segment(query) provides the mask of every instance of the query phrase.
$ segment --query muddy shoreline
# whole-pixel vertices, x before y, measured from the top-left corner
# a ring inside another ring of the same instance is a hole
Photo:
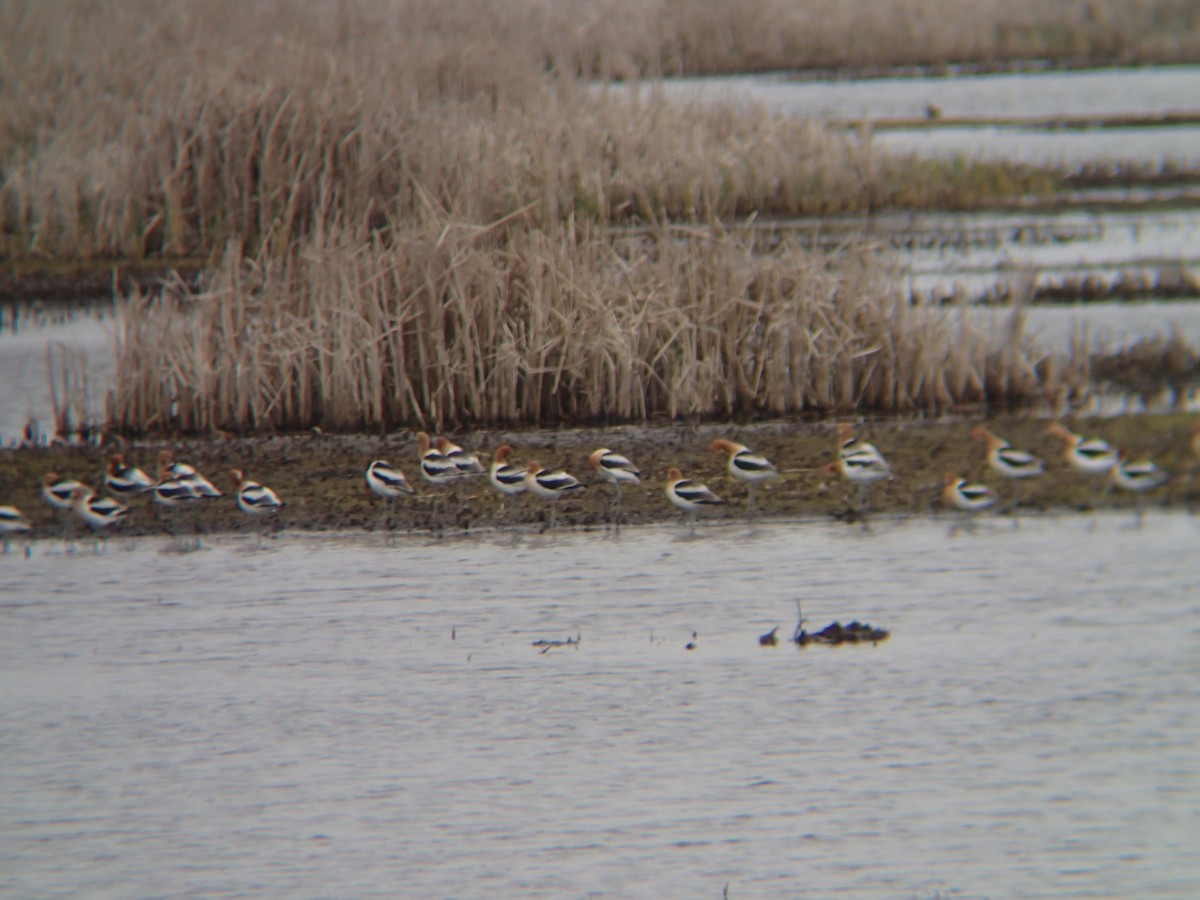
[[[529,495],[505,509],[484,477],[467,483],[460,508],[453,491],[441,491],[420,480],[413,431],[382,436],[313,434],[131,443],[128,460],[152,472],[158,449],[168,446],[215,482],[227,495],[179,516],[180,531],[253,532],[265,526],[238,510],[226,473],[234,466],[278,492],[286,507],[267,524],[271,530],[372,531],[380,529],[383,504],[366,489],[363,472],[373,459],[386,459],[406,473],[418,493],[393,505],[392,526],[396,532],[449,532],[498,527],[543,528],[549,521],[549,505]],[[602,445],[626,454],[642,469],[643,484],[625,488],[618,522],[628,525],[682,520],[662,493],[667,467],[677,464],[687,477],[703,481],[727,501],[703,518],[732,520],[745,516],[746,490],[724,471],[724,457],[706,450],[713,437],[725,436],[749,445],[774,460],[782,476],[759,489],[761,518],[854,518],[855,489],[822,469],[835,455],[834,420],[818,422],[775,421],[746,425],[653,425],[545,430],[485,430],[452,434],[453,439],[490,462],[490,453],[503,442],[514,445],[514,464],[537,460],[545,467],[564,467],[588,486],[558,503],[559,528],[609,528],[618,521],[612,488],[586,466],[587,454]],[[891,463],[898,477],[871,490],[871,512],[881,515],[947,514],[938,500],[944,474],[951,471],[992,485],[1004,501],[1012,498],[1012,487],[986,468],[983,445],[968,438],[969,430],[984,419],[966,417],[952,420],[880,420],[861,424],[858,436],[877,445]],[[1173,475],[1169,483],[1144,497],[1145,507],[1200,509],[1200,463],[1188,448],[1195,416],[1183,414],[1143,415],[1068,424],[1079,431],[1104,438],[1139,457],[1148,456]],[[48,470],[98,486],[109,450],[91,445],[0,450],[0,502],[18,505],[34,523],[36,537],[61,535],[62,519],[39,495],[41,480]],[[1049,472],[1026,487],[1021,512],[1092,509],[1097,483],[1067,469],[1060,442],[1046,435],[1047,421],[1030,417],[994,417],[986,420],[987,427],[1044,458]],[[133,513],[119,533],[134,535],[169,533],[173,514],[143,497],[132,500]],[[1134,508],[1135,498],[1113,491],[1105,506]]]

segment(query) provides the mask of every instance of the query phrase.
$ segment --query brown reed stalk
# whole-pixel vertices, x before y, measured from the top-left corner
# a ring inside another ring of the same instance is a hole
[[[285,260],[247,257],[232,243],[205,290],[193,294],[179,284],[125,300],[112,418],[116,428],[188,431],[390,427],[405,424],[435,427],[751,416],[865,408],[882,411],[931,410],[987,399],[1026,400],[1038,396],[1040,353],[1015,330],[1005,337],[980,333],[939,308],[914,308],[890,286],[887,269],[865,248],[846,247],[837,258],[783,243],[773,254],[755,253],[751,241],[720,227],[694,229],[690,239],[664,228],[631,242],[583,221],[561,229],[479,228],[439,215],[421,223],[392,222],[390,243],[333,229],[323,246],[301,245]]]

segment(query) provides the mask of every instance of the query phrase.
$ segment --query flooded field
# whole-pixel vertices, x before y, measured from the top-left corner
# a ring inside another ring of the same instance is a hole
[[[661,89],[678,95],[755,100],[767,104],[771,109],[794,115],[837,120],[856,118],[903,119],[925,116],[928,104],[936,104],[947,117],[991,115],[997,117],[1103,116],[1168,114],[1200,106],[1200,66],[1172,66],[1089,70],[857,79],[798,79],[785,73],[717,78],[682,78],[665,80]]]
[[[1018,530],[998,520],[949,538],[945,520],[880,521],[873,532],[804,522],[702,527],[691,541],[679,527],[541,537],[501,534],[438,542],[288,534],[257,552],[249,538],[224,538],[198,554],[165,553],[166,539],[115,542],[106,554],[66,553],[52,540],[0,559],[0,792],[0,892],[15,896],[290,895],[332,889],[344,896],[406,896],[671,897],[866,896],[1182,897],[1200,894],[1198,742],[1200,738],[1198,520],[1165,513],[1132,530],[1129,516],[1026,519]],[[759,647],[760,633],[794,627],[798,598],[812,627],[857,619],[892,629],[888,642],[860,647]],[[541,652],[531,642],[579,635],[580,645]]]
[[[974,117],[984,121],[978,126],[937,126],[880,131],[872,138],[887,149],[942,155],[965,153],[980,158],[1072,165],[1095,160],[1116,160],[1200,164],[1200,129],[1190,125],[1152,128],[1103,128],[1054,132],[1010,125],[999,127],[985,124],[988,118],[1037,120],[1060,116],[1105,117],[1196,112],[1200,102],[1200,66],[1155,68],[1001,74],[958,77],[936,76],[852,80],[797,80],[787,75],[670,79],[660,89],[682,98],[759,102],[775,112],[833,120],[906,120],[925,117],[931,108],[946,118]]]

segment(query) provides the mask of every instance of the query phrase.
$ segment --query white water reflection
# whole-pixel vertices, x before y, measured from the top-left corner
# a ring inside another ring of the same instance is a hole
[[[159,555],[156,541],[67,557],[49,542],[0,561],[0,792],[0,873],[13,896],[309,895],[330,884],[343,896],[699,897],[836,896],[1198,896],[1200,875],[1193,839],[1200,825],[1200,658],[1195,651],[1200,592],[1195,518],[1154,514],[1140,531],[1125,517],[1029,519],[1017,530],[997,520],[950,540],[941,521],[880,522],[871,535],[816,523],[708,527],[689,542],[678,527],[629,530],[619,541],[597,533],[381,545],[367,539],[286,536],[264,553],[230,537],[203,554]],[[760,648],[756,636],[777,624],[790,631],[798,596],[813,624],[857,618],[893,628],[893,639],[876,647]],[[540,653],[529,643],[579,633],[581,648]]]

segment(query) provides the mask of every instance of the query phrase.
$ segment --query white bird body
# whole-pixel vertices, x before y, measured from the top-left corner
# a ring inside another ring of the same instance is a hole
[[[693,517],[706,506],[723,504],[724,500],[705,485],[683,477],[679,468],[671,468],[668,473],[668,479],[665,486],[665,492],[669,501],[678,508]]]
[[[44,477],[41,492],[45,500],[57,509],[64,510],[70,510],[74,508],[74,494],[77,489],[87,487],[76,479],[60,479],[56,472],[50,472]]]
[[[562,470],[550,470],[544,469],[536,462],[530,462],[526,468],[525,481],[525,486],[528,491],[545,500],[556,501],[568,492],[586,489],[584,485],[573,476]]]
[[[443,487],[455,482],[460,476],[459,468],[449,457],[438,449],[431,446],[429,435],[421,431],[417,436],[418,452],[421,474],[424,479],[434,486]]]
[[[101,497],[96,495],[89,488],[81,485],[72,494],[72,506],[77,515],[90,527],[96,530],[103,530],[121,521],[129,515],[129,507],[110,497]]]
[[[469,476],[486,474],[487,471],[476,455],[468,452],[445,437],[439,437],[436,442],[437,449],[452,463],[459,476]]]
[[[589,465],[594,469],[606,480],[616,485],[619,489],[622,484],[640,484],[640,470],[626,457],[607,448],[601,448],[594,451],[589,457]]]
[[[165,480],[176,480],[190,487],[199,498],[215,498],[223,496],[222,492],[192,466],[186,463],[175,461],[172,452],[165,448],[159,455],[159,484]]]
[[[411,495],[416,492],[407,479],[403,472],[393,467],[385,460],[375,460],[369,465],[365,475],[366,482],[371,491],[381,498],[390,501],[406,495]]]
[[[990,467],[1004,477],[1010,479],[1022,479],[1035,477],[1044,473],[1045,469],[1044,463],[1030,452],[1015,448],[1007,441],[993,434],[985,428],[979,426],[971,431],[972,437],[984,441],[988,447],[987,460]]]
[[[104,481],[107,488],[114,493],[122,496],[142,494],[153,490],[156,482],[140,468],[126,464],[123,454],[117,453],[110,457]]]
[[[779,474],[774,464],[768,459],[745,446],[719,437],[710,444],[710,450],[714,452],[723,452],[728,455],[727,470],[735,478],[748,484],[776,478]]]
[[[892,477],[892,471],[886,461],[874,448],[842,455],[837,462],[837,467],[842,476],[846,479],[861,486],[868,485],[878,481]]]
[[[526,492],[526,473],[523,468],[511,465],[508,461],[513,449],[511,445],[505,444],[496,450],[489,471],[489,481],[495,490],[506,496],[514,496]]]
[[[965,479],[952,475],[947,475],[943,491],[943,498],[954,507],[965,512],[977,512],[992,506],[996,500],[994,492],[984,484],[968,484]]]
[[[30,532],[32,525],[30,521],[16,506],[4,505],[0,507],[0,534],[5,535]]]
[[[1079,471],[1089,474],[1107,474],[1118,462],[1118,452],[1107,442],[1097,438],[1085,438],[1069,431],[1061,425],[1056,423],[1047,432],[1066,441],[1065,458],[1069,465]]]
[[[275,492],[269,488],[255,481],[246,479],[241,469],[231,469],[230,474],[232,482],[237,485],[237,505],[244,513],[254,516],[261,516],[276,513],[282,508],[283,504]]]
[[[1133,492],[1142,492],[1151,490],[1164,484],[1169,478],[1168,473],[1149,460],[1127,461],[1122,455],[1111,469],[1111,476],[1114,483],[1122,489]]]

